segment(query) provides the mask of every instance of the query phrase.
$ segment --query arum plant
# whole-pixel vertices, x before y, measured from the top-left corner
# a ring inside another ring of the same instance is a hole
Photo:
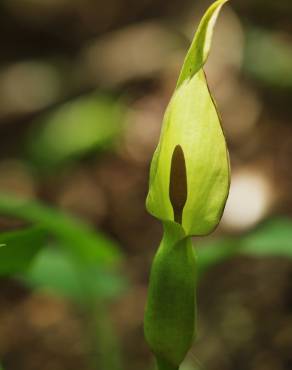
[[[164,231],[162,240],[154,259],[151,270],[148,296],[145,313],[144,328],[146,340],[156,359],[159,370],[178,370],[192,344],[195,335],[196,317],[196,307],[195,300],[197,264],[191,237],[209,234],[218,225],[227,199],[230,181],[229,159],[226,144],[214,102],[209,92],[203,68],[209,53],[214,25],[220,9],[227,0],[218,0],[210,6],[200,23],[181,70],[175,90],[165,114],[161,135],[151,163],[149,191],[146,202],[147,211],[162,221]]]

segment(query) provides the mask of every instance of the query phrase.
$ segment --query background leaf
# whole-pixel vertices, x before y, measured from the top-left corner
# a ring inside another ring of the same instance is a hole
[[[31,155],[35,163],[42,167],[49,167],[58,165],[81,156],[93,150],[105,148],[112,144],[121,131],[123,126],[124,108],[120,101],[109,96],[100,94],[91,94],[91,95],[79,98],[62,105],[44,117],[41,117],[33,128],[28,144]],[[82,125],[82,130],[79,129]]]
[[[287,40],[281,33],[270,32],[264,29],[255,28],[251,28],[246,36],[246,45],[244,65],[243,66],[247,74],[251,75],[257,80],[266,85],[273,88],[277,87],[280,88],[291,89],[292,83],[292,70],[291,66],[292,62],[292,48],[288,38]],[[270,63],[266,63],[268,59]]]
[[[202,242],[197,250],[198,256],[198,263],[199,275],[213,266],[230,258],[237,254],[237,253],[256,257],[285,257],[292,258],[292,222],[290,219],[282,218],[268,220],[260,225],[248,234],[240,237],[214,239],[207,242]]]
[[[255,256],[282,256],[292,258],[292,221],[289,219],[281,218],[279,219],[269,220],[256,229],[245,237],[243,238],[242,247],[240,250],[241,253],[248,254]]]
[[[117,245],[112,241],[101,233],[94,232],[92,228],[68,215],[47,206],[45,206],[36,201],[26,200],[6,194],[0,194],[0,214],[15,217],[35,223],[39,224],[52,235],[63,242],[62,244],[75,259],[78,264],[94,265],[99,264],[104,265],[111,264],[118,261],[121,256]]]
[[[27,269],[30,264],[32,260],[42,247],[44,246],[46,233],[44,230],[39,227],[33,227],[22,230],[7,232],[0,234],[0,275],[4,275],[17,274]]]
[[[67,252],[62,247],[53,245],[42,250],[34,260],[30,268],[26,273],[24,277],[26,283],[35,289],[45,290],[53,293],[73,300],[79,302],[84,302],[90,299],[107,299],[115,297],[122,293],[126,289],[127,285],[126,280],[114,271],[105,269],[99,266],[88,268],[77,266]]]

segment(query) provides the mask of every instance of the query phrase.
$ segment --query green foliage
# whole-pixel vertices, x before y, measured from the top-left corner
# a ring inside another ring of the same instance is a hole
[[[198,263],[199,275],[209,270],[211,267],[227,260],[238,254],[256,257],[285,257],[292,258],[292,222],[290,219],[281,218],[269,220],[260,225],[254,230],[240,237],[226,238],[211,240],[208,242],[202,242],[198,249],[197,247],[198,259]]]
[[[31,265],[30,269],[24,275],[26,283],[35,289],[40,289],[48,291],[70,299],[79,303],[94,299],[108,299],[117,296],[126,289],[126,281],[113,270],[109,270],[99,266],[93,266],[86,268],[81,268],[75,264],[70,255],[60,246],[50,245],[39,252],[37,256]]]
[[[121,259],[121,255],[116,244],[100,233],[93,231],[90,227],[63,213],[50,207],[45,206],[36,201],[26,200],[7,194],[0,194],[0,214],[25,220],[38,225],[21,230],[0,234],[0,275],[16,275],[33,288],[45,290],[72,300],[78,304],[85,314],[85,318],[89,321],[88,326],[89,337],[95,347],[101,348],[98,357],[98,363],[107,364],[106,368],[118,368],[108,364],[118,363],[119,357],[106,309],[101,309],[103,303],[110,298],[114,298],[127,288],[127,281],[119,275],[116,266]],[[56,242],[48,244],[48,236],[54,238]],[[113,360],[109,360],[108,355],[110,351]]]
[[[107,147],[112,144],[121,131],[123,125],[124,107],[120,102],[113,98],[105,95],[97,94],[93,94],[89,96],[79,98],[71,102],[66,103],[49,114],[44,118],[40,118],[36,123],[29,142],[29,146],[32,158],[41,167],[48,167],[63,164],[69,160],[82,156],[87,153],[97,149],[101,149]]]
[[[252,28],[247,34],[246,48],[245,52],[244,69],[252,76],[266,85],[278,88],[292,88],[292,48],[288,41],[279,34]]]
[[[29,266],[32,260],[38,252],[45,244],[45,237],[46,233],[41,228],[37,227],[31,227],[23,230],[6,232],[0,234],[0,275],[6,275],[17,274],[26,270]]]
[[[0,248],[0,274],[12,274],[22,272],[26,282],[35,288],[47,289],[55,293],[72,299],[81,303],[87,303],[112,297],[120,293],[126,286],[125,280],[120,278],[116,271],[117,264],[121,258],[118,246],[112,241],[100,233],[95,232],[87,225],[50,207],[43,205],[36,201],[26,200],[5,194],[0,194],[0,214],[19,218],[40,225],[26,230],[1,234],[0,241],[4,246]],[[45,234],[57,240],[57,245],[53,246],[43,242]],[[24,270],[30,263],[30,269]]]
[[[110,265],[117,262],[120,256],[119,250],[116,244],[100,233],[97,234],[92,228],[68,215],[47,206],[43,205],[36,201],[22,199],[8,194],[0,194],[0,214],[19,218],[39,225],[51,235],[57,238],[67,250],[69,254],[73,257],[78,264],[95,265]]]
[[[222,239],[218,239],[212,240],[208,242],[202,242],[201,245],[197,243],[198,267],[198,275],[199,277],[205,272],[213,266],[218,264],[230,258],[236,254],[240,247],[240,243],[238,240],[231,238],[224,238]]]
[[[221,7],[228,0],[217,0],[207,11],[202,19],[183,65],[176,88],[165,114],[160,139],[151,163],[149,191],[146,202],[148,211],[163,222],[164,230],[163,238],[152,264],[144,324],[145,337],[151,350],[155,354],[159,370],[177,370],[191,346],[195,333],[196,311],[195,307],[196,273],[197,267],[191,240],[191,235],[204,235],[210,233],[219,223],[229,190],[230,177],[228,152],[216,108],[210,94],[202,68],[209,53],[214,25]]]
[[[279,218],[277,219],[272,219],[267,221],[261,225],[252,232],[243,237],[241,242],[242,246],[240,252],[248,255],[257,256],[274,256],[278,257],[282,256],[292,258],[292,223],[291,219],[283,218]]]

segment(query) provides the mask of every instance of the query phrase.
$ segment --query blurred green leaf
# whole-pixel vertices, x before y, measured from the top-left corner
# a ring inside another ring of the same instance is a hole
[[[101,233],[97,233],[89,226],[77,220],[72,217],[52,208],[43,205],[36,201],[22,199],[8,194],[0,194],[0,214],[20,218],[38,224],[50,234],[59,239],[72,257],[75,258],[76,263],[88,265],[110,265],[118,261],[121,256],[118,246],[112,241]]]
[[[240,250],[241,253],[248,254],[256,256],[277,256],[292,257],[292,220],[283,218],[284,219],[279,219],[269,220],[263,224],[251,233],[244,237],[243,236],[242,246]]]
[[[292,258],[292,219],[280,218],[268,220],[260,225],[255,229],[247,234],[240,237],[214,239],[207,242],[202,243],[197,250],[198,258],[198,265],[199,275],[206,271],[213,266],[230,258],[237,254],[242,254],[257,257],[285,257]]]
[[[272,33],[261,29],[252,28],[247,32],[246,41],[246,45],[244,66],[245,70],[255,78],[268,85],[285,88],[292,88],[292,47],[290,42],[281,35],[276,33]]]
[[[79,157],[91,151],[107,147],[114,142],[114,141],[121,132],[123,126],[124,108],[120,101],[109,96],[98,94],[93,94],[89,96],[82,97],[70,102],[64,104],[56,109],[45,117],[38,120],[33,128],[32,134],[29,141],[29,149],[32,157],[37,164],[41,167],[48,167],[58,165],[74,158]]]
[[[206,271],[212,267],[230,258],[236,254],[239,248],[235,247],[241,243],[235,239],[229,238],[223,238],[221,239],[214,239],[207,242],[203,242],[200,246],[199,244],[197,249],[198,263],[198,272],[199,276]]]
[[[79,302],[94,298],[105,299],[115,297],[126,289],[126,280],[119,276],[113,271],[109,271],[100,267],[95,267],[89,268],[77,266],[68,253],[63,248],[47,247],[40,252],[33,262],[30,268],[25,275],[25,281],[34,288],[47,290],[64,297],[72,299]]]
[[[45,232],[41,228],[37,227],[32,227],[24,230],[13,231],[0,234],[0,275],[7,275],[19,273],[27,269],[33,259],[37,253],[44,245]]]

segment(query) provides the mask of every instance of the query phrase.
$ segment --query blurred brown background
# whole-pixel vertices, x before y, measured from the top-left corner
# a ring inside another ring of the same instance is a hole
[[[181,64],[197,23],[211,1],[112,0],[1,0],[0,9],[0,190],[45,203],[76,216],[116,242],[123,256],[117,275],[126,281],[121,289],[100,305],[96,320],[98,336],[94,340],[94,357],[91,336],[92,323],[75,302],[44,287],[31,287],[17,277],[3,277],[0,281],[0,357],[5,370],[91,370],[154,369],[153,359],[143,339],[143,313],[151,260],[161,237],[161,226],[146,213],[144,203],[147,190],[149,164],[158,139],[163,113],[174,88]],[[239,239],[266,220],[292,217],[292,127],[291,123],[292,63],[292,4],[290,0],[233,0],[224,7],[217,24],[210,57],[205,68],[210,88],[218,104],[230,152],[232,171],[231,193],[221,224],[210,240],[227,236]],[[199,309],[198,338],[182,370],[291,370],[292,363],[292,261],[285,257],[257,258],[238,256],[211,268],[201,279],[198,294]],[[22,226],[22,222],[2,216],[0,220],[1,231],[10,230]],[[54,266],[48,276],[54,276]],[[285,244],[292,246],[292,239]]]

